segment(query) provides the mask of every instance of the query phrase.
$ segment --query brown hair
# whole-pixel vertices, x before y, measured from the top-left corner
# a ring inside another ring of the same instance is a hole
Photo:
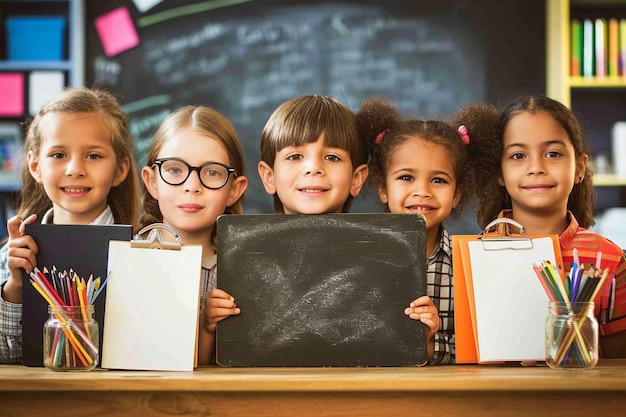
[[[125,180],[117,186],[111,188],[107,198],[107,203],[111,208],[116,223],[135,225],[137,220],[138,210],[138,202],[137,198],[139,189],[136,164],[134,156],[132,138],[128,128],[127,117],[120,107],[118,101],[109,93],[101,90],[82,88],[65,90],[41,108],[29,125],[22,151],[25,157],[29,152],[39,154],[41,147],[41,119],[49,113],[96,113],[102,116],[109,129],[111,142],[118,164],[125,159],[129,161],[129,170]],[[40,220],[52,204],[44,189],[30,174],[28,163],[24,162],[21,174],[23,185],[20,195],[18,214],[23,218],[35,212]]]
[[[273,168],[276,155],[279,151],[288,146],[299,146],[317,141],[323,132],[324,142],[326,146],[339,148],[349,152],[353,169],[360,165],[367,163],[367,155],[359,137],[355,115],[351,110],[333,98],[321,95],[309,95],[292,99],[279,106],[270,117],[262,132],[260,148],[262,160]],[[275,193],[274,198],[275,212],[284,213],[283,204]],[[352,203],[353,197],[349,196],[344,204],[342,211],[347,213]]]
[[[469,146],[473,169],[481,186],[476,193],[479,205],[477,216],[478,223],[482,229],[496,217],[501,210],[512,208],[511,201],[505,188],[496,182],[501,175],[501,165],[503,149],[502,140],[507,124],[517,115],[524,113],[538,114],[545,113],[554,118],[566,132],[575,150],[575,157],[577,161],[589,153],[582,127],[573,112],[561,103],[542,95],[520,97],[500,111],[494,106],[481,104],[463,107],[459,113],[459,121],[467,126],[472,140]],[[581,227],[588,228],[594,224],[593,213],[595,201],[595,193],[592,180],[593,173],[588,163],[582,182],[575,183],[568,199],[567,209],[571,211]]]
[[[373,188],[384,187],[385,179],[392,153],[401,145],[407,141],[417,138],[443,147],[448,151],[456,181],[456,188],[466,194],[470,194],[472,186],[472,177],[467,170],[467,153],[466,148],[456,128],[444,121],[434,120],[404,119],[394,105],[386,99],[381,97],[374,97],[364,100],[357,114],[358,125],[360,134],[369,151],[370,156],[368,181]],[[466,200],[463,196],[453,212],[455,216],[461,212]]]
[[[216,140],[225,150],[228,156],[229,164],[235,169],[238,176],[246,176],[244,157],[238,135],[234,127],[226,117],[214,110],[203,106],[184,106],[170,114],[160,125],[156,131],[147,154],[146,166],[152,167],[159,153],[167,141],[175,134],[182,129],[188,127],[194,131]],[[163,221],[163,217],[157,201],[150,194],[145,186],[142,193],[142,201],[144,212],[140,221],[140,228]],[[225,214],[241,214],[243,210],[243,204],[244,196],[242,195],[234,204],[226,208]],[[213,233],[215,234],[215,227]]]

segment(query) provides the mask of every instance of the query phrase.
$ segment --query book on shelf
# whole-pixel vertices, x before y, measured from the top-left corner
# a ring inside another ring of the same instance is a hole
[[[607,73],[609,77],[614,77],[618,76],[619,72],[619,24],[617,19],[612,18],[608,20],[608,71]]]
[[[582,75],[582,31],[581,22],[575,18],[571,23],[571,76],[578,76]]]
[[[608,17],[572,19],[570,23],[570,55],[569,68],[570,76],[575,77],[581,76],[590,81],[594,79],[602,80],[608,77],[614,81],[619,77],[626,77],[626,18]]]
[[[620,19],[619,24],[619,63],[618,74],[626,77],[626,19]]]
[[[598,78],[605,78],[607,71],[607,27],[606,20],[602,18],[597,18],[594,22],[595,36],[594,36],[595,64],[595,76]]]
[[[594,38],[594,22],[590,19],[585,19],[583,22],[583,76],[586,78],[592,78],[595,74],[595,61]]]

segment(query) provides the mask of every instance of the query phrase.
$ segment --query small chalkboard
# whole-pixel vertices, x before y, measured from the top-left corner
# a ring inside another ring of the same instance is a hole
[[[412,300],[426,294],[425,220],[422,215],[379,214],[282,215],[227,215],[219,217],[217,225],[218,255],[218,287],[232,295],[241,311],[240,315],[228,317],[217,325],[216,363],[225,367],[300,366],[361,367],[374,366],[416,366],[426,363],[426,325],[405,316],[404,310]]]

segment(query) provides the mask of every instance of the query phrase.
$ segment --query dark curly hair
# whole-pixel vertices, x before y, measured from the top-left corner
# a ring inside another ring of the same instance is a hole
[[[378,188],[385,185],[385,180],[391,156],[397,147],[412,139],[418,139],[442,146],[448,151],[453,167],[457,190],[461,191],[464,195],[470,195],[473,187],[473,178],[467,170],[467,150],[457,131],[458,126],[454,126],[443,120],[422,120],[415,118],[403,118],[397,108],[388,99],[381,97],[371,97],[363,101],[357,113],[357,123],[360,135],[370,155],[368,183],[372,188]],[[453,215],[457,217],[463,209],[468,198],[461,198],[460,202],[453,211]]]
[[[468,150],[471,167],[479,186],[476,191],[478,206],[477,219],[481,229],[498,216],[499,211],[512,208],[510,198],[504,186],[498,185],[498,180],[501,176],[501,166],[503,150],[502,138],[508,123],[516,116],[522,113],[529,113],[533,114],[544,113],[554,118],[566,132],[575,150],[575,157],[577,161],[589,153],[582,127],[572,111],[559,102],[542,95],[519,97],[501,110],[492,105],[476,104],[463,107],[458,113],[457,123],[466,125],[471,140]],[[588,228],[594,224],[593,213],[595,202],[595,193],[592,180],[593,173],[588,164],[582,182],[575,183],[568,199],[567,209],[571,211],[581,227]]]

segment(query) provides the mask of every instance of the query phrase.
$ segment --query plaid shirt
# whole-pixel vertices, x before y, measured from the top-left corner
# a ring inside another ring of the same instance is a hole
[[[449,364],[454,363],[455,359],[453,292],[452,259],[451,240],[446,230],[442,226],[439,246],[433,255],[429,257],[427,264],[427,294],[433,301],[439,312],[441,323],[440,329],[435,335],[435,342],[433,359],[428,363],[432,365],[437,364]]]
[[[1,289],[8,280],[10,275],[7,265],[8,257],[8,242],[0,250],[0,363],[21,363],[22,359],[22,304],[15,304],[4,300],[1,296]],[[110,207],[107,206],[106,210],[97,218],[91,223],[92,225],[113,224],[114,220]],[[42,224],[48,224],[52,223],[53,212],[51,208],[43,217]]]

